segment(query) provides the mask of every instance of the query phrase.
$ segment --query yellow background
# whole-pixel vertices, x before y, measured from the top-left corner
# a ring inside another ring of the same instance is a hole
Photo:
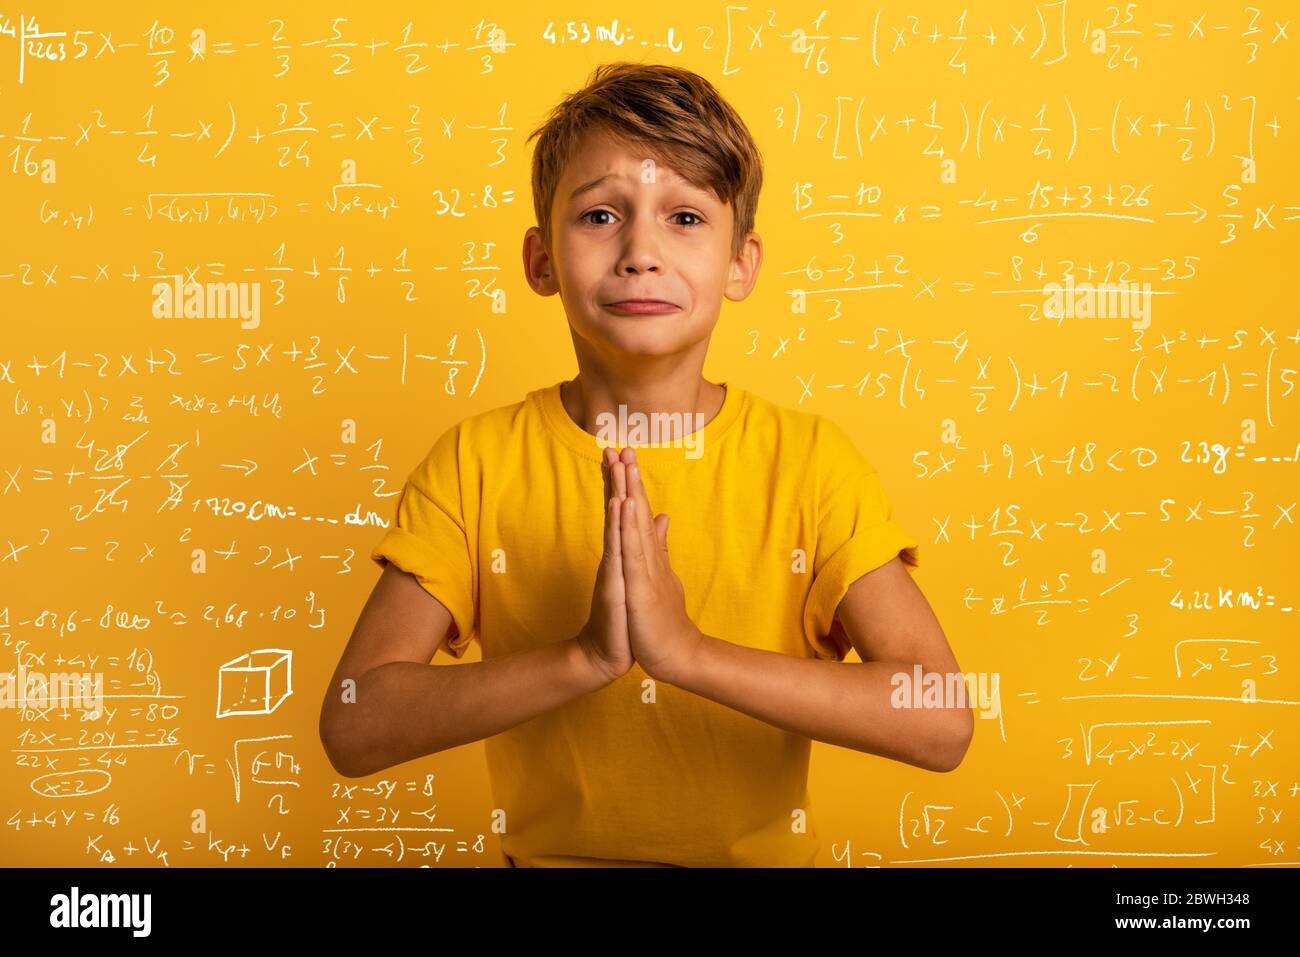
[[[4,865],[501,865],[480,742],[356,782],[333,775],[316,735],[321,694],[378,570],[365,557],[383,531],[348,515],[390,520],[402,480],[447,425],[575,373],[560,301],[534,297],[520,274],[521,234],[533,222],[526,134],[599,63],[619,59],[678,64],[708,76],[748,122],[767,162],[758,225],[766,256],[755,294],[722,310],[705,375],[841,422],[881,473],[901,524],[922,540],[919,580],[966,671],[1000,675],[1001,715],[980,721],[965,764],[945,776],[819,743],[810,779],[826,866],[1282,865],[1300,862],[1297,763],[1295,428],[1297,211],[1294,7],[1142,3],[854,5],[657,3],[618,10],[600,4],[308,5],[122,3],[106,8],[43,2],[23,58],[16,12],[0,16],[0,174],[3,178],[0,631],[7,666],[69,670],[96,654],[115,713],[94,723],[77,713],[3,713],[10,767],[0,788]],[[1152,324],[1140,333],[1123,319],[1044,319],[1042,286],[1065,277],[1151,282]],[[261,323],[153,318],[151,282],[192,272],[196,280],[261,283]],[[268,647],[292,651],[292,695],[271,714],[216,717],[219,666]],[[250,522],[243,509],[260,501],[293,515]],[[362,186],[341,187],[348,160]]]

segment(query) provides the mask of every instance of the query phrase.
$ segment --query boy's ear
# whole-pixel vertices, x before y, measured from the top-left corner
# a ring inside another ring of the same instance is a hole
[[[533,226],[526,229],[522,252],[525,277],[532,289],[540,295],[547,296],[558,293],[559,289],[555,274],[553,260],[544,240],[540,227]]]
[[[745,242],[736,258],[730,263],[728,281],[724,289],[724,296],[733,301],[740,301],[747,298],[756,283],[763,256],[762,240],[756,232],[750,232],[746,238]]]

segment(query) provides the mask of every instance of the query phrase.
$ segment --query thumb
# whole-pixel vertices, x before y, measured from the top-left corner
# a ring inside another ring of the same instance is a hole
[[[660,546],[663,550],[667,551],[667,537],[670,518],[667,514],[661,513],[655,520],[656,531]]]

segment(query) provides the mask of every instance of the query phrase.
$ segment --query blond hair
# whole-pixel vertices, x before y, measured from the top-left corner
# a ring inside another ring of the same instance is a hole
[[[754,225],[762,179],[762,157],[742,119],[707,80],[691,71],[667,65],[615,62],[597,66],[582,89],[564,98],[525,142],[538,138],[531,163],[534,211],[548,250],[551,238],[551,207],[560,177],[586,134],[596,130],[643,151],[658,163],[666,165],[695,186],[712,191],[719,201],[733,205],[732,258],[738,255]]]

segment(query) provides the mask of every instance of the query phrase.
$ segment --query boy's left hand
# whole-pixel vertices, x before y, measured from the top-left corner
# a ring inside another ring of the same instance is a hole
[[[629,447],[622,450],[620,457],[625,475],[626,498],[621,509],[622,560],[629,638],[634,658],[651,677],[671,681],[689,668],[703,636],[686,612],[684,587],[671,566],[667,543],[668,515],[662,514],[650,520],[653,514],[639,473],[634,450]]]

